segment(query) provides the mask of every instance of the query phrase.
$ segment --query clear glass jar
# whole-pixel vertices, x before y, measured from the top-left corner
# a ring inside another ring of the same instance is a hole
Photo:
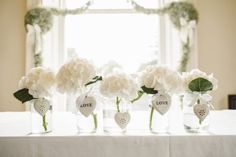
[[[39,134],[48,133],[52,131],[52,103],[46,99],[42,98],[39,98],[42,100],[36,99],[34,99],[29,102],[30,103],[31,119],[31,133],[34,134]],[[46,104],[45,102],[46,100]]]
[[[150,132],[153,133],[157,134],[160,133],[166,133],[168,132],[169,124],[169,113],[164,113],[166,114],[162,115],[158,112],[152,107],[151,107],[150,111],[149,128]],[[152,114],[152,119],[151,117]]]
[[[149,129],[151,133],[167,133],[169,130],[169,111],[171,104],[171,97],[167,92],[161,91],[163,92],[159,92],[150,99],[152,99],[151,102],[150,111],[149,120],[148,125],[149,123]]]
[[[121,100],[120,98],[120,102],[118,106],[117,103],[117,97],[115,101],[115,99],[107,99],[103,107],[103,131],[107,133],[124,133],[127,131],[127,127],[131,117],[130,118],[129,109],[130,111],[129,104],[130,106],[129,102],[128,102],[123,99]],[[122,120],[125,121],[125,125],[123,127],[118,124],[115,117],[118,115],[116,114],[120,114],[122,116],[124,115],[125,118]]]
[[[209,97],[205,99],[202,96],[202,95],[194,93],[187,93],[184,95],[183,102],[183,121],[184,129],[188,132],[196,133],[201,132],[207,132],[209,128],[210,124],[210,107],[211,107],[209,102],[211,101],[211,97]],[[194,111],[194,107],[198,104],[206,105],[209,109],[209,113],[208,114],[203,121],[200,121]]]
[[[97,131],[99,124],[100,126],[99,119],[99,110],[97,109],[98,103],[95,96],[90,94],[82,94],[78,96],[76,100],[76,110],[75,114],[76,120],[76,126],[79,134],[80,133],[94,133]],[[80,110],[81,105],[82,106],[86,106],[83,108],[86,108],[90,111],[86,111]],[[91,103],[94,107],[92,110],[91,107],[85,105],[91,105]]]

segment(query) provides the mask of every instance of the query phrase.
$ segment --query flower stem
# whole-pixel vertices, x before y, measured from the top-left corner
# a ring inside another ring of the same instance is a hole
[[[197,104],[200,104],[200,99],[198,99],[197,102]]]
[[[120,112],[120,108],[119,105],[121,101],[122,100],[118,97],[116,97],[116,102],[117,112]]]
[[[154,108],[155,107],[151,106],[150,116],[149,123],[149,129],[152,130],[152,122],[153,116]]]
[[[97,115],[94,113],[92,113],[94,124],[94,129],[96,130],[98,126],[97,119]]]
[[[200,104],[200,99],[197,99],[197,104]],[[203,120],[199,119],[199,123],[201,126],[202,121]]]
[[[138,96],[129,102],[133,103],[141,98],[144,94],[144,92],[142,91],[138,91]]]
[[[43,115],[43,124],[42,124],[44,128],[44,131],[47,131],[47,124],[46,119],[46,115],[47,114]]]
[[[199,123],[201,126],[202,120],[199,119]]]

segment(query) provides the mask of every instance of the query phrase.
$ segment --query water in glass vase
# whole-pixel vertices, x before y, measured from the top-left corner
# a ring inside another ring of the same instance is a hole
[[[188,132],[192,133],[196,133],[207,132],[209,128],[210,122],[210,114],[209,110],[210,106],[208,104],[204,104],[200,103],[200,101],[199,96],[197,96],[193,94],[187,94],[184,96],[183,103],[183,121],[184,129]],[[201,106],[200,107],[200,108],[197,107]]]
[[[171,97],[167,92],[163,91],[160,91],[152,97],[152,101],[151,102],[152,106],[149,107],[151,108],[150,115],[149,124],[149,128],[152,133],[166,133],[168,132],[169,122],[169,111],[171,104]]]
[[[50,102],[49,105],[48,107],[45,106],[48,106],[43,103],[44,100],[41,101],[40,99],[34,99],[36,100],[32,100],[30,105],[31,111],[31,133],[34,134],[40,134],[47,133],[52,131],[52,106]]]
[[[93,113],[87,117],[86,117],[82,114],[79,112],[77,112],[76,117],[76,122],[78,133],[95,133],[97,131],[98,125],[98,113],[96,112]]]
[[[104,132],[109,133],[125,133],[127,130],[127,126],[130,120],[130,115],[128,111],[129,111],[128,107],[128,103],[121,100],[118,107],[117,104],[113,102],[109,101],[111,103],[107,103],[104,105],[103,114],[103,128]]]
[[[75,116],[76,116],[77,126],[78,133],[93,133],[97,131],[98,125],[98,113],[96,109],[97,103],[95,97],[94,97],[91,95],[85,94],[81,94],[76,100],[76,104],[77,112]]]
[[[169,114],[168,112],[163,115],[158,112],[157,112],[152,106],[150,110],[149,121],[149,129],[151,133],[156,133],[154,134],[162,133],[166,133],[168,132],[169,124]]]

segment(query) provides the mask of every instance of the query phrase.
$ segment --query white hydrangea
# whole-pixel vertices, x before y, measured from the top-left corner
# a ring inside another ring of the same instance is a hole
[[[128,100],[132,98],[136,95],[137,89],[137,85],[133,79],[130,76],[123,73],[112,73],[114,74],[107,75],[107,76],[103,78],[103,80],[100,85],[100,90],[101,94],[107,97],[116,97],[123,98]]]
[[[29,93],[35,98],[51,96],[52,93],[52,89],[55,83],[55,77],[54,73],[50,69],[41,67],[35,67],[37,68],[32,68],[26,76],[22,77],[20,81],[19,82],[19,88],[24,89],[22,88],[26,88],[29,89]]]
[[[63,65],[59,70],[56,76],[56,80],[57,86],[58,91],[62,93],[76,93],[78,90],[79,89],[84,87],[86,83],[87,83],[92,80],[93,77],[95,77],[95,69],[94,65],[89,62],[88,60],[79,58],[75,58],[77,59],[73,59],[69,62]]]
[[[182,88],[182,79],[178,72],[175,71],[170,69],[170,68],[163,66],[157,66],[151,65],[149,66],[148,66],[140,73],[139,78],[140,86],[144,86],[148,88],[153,88],[156,90],[164,90],[170,92],[177,92],[181,90]]]
[[[216,90],[218,87],[218,80],[215,78],[214,78],[213,74],[208,75],[204,72],[203,72],[198,69],[193,69],[192,71],[183,73],[182,77],[184,81],[183,80],[184,85],[184,89],[186,90],[190,90],[188,88],[189,83],[193,80],[197,78],[201,77],[210,81],[213,85],[213,90]]]

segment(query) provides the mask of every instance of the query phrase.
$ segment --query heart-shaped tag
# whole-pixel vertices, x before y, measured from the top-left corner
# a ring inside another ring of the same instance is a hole
[[[209,109],[208,105],[198,104],[196,105],[195,105],[193,109],[194,109],[194,112],[197,117],[198,117],[200,123],[200,125],[202,121],[206,118],[209,113]]]
[[[124,112],[124,113],[119,112],[115,114],[115,118],[114,116],[116,122],[121,129],[127,128],[126,127],[130,120],[130,114],[128,112]]]
[[[96,105],[96,101],[94,97],[90,96],[86,96],[82,95],[83,96],[78,97],[76,101],[77,107],[77,108],[81,113],[82,114],[86,117],[88,117],[95,109]]]
[[[50,101],[44,98],[37,98],[39,99],[35,99],[34,102],[34,109],[42,116],[44,116],[46,113],[50,108]]]
[[[160,113],[162,115],[163,115],[169,110],[171,103],[171,99],[170,95],[169,95],[165,93],[159,93],[155,95],[154,95],[152,100],[152,104],[156,111]]]

